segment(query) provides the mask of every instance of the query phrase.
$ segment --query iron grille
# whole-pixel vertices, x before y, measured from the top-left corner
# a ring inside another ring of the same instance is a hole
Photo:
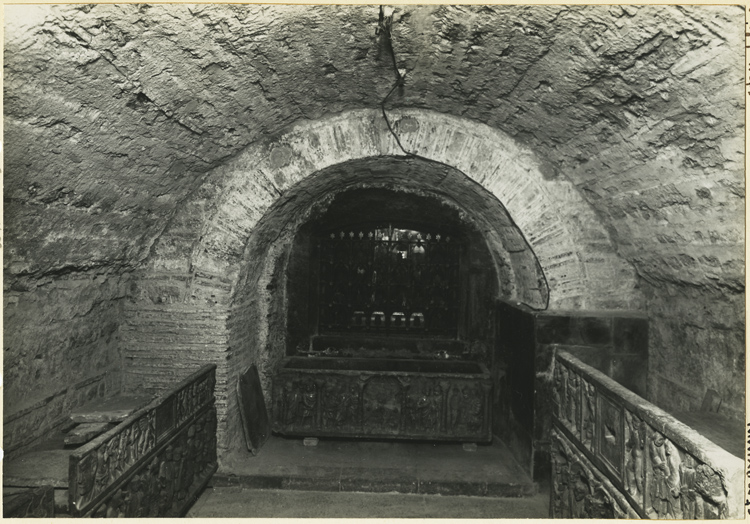
[[[457,332],[459,244],[453,237],[436,232],[419,231],[389,226],[331,231],[320,242],[319,331],[324,332],[358,332],[396,334],[423,334],[455,337]]]

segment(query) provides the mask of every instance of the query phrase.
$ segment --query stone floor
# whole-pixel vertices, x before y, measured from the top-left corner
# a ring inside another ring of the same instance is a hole
[[[514,498],[427,495],[395,493],[366,493],[356,492],[338,493],[311,491],[250,489],[241,487],[208,487],[188,513],[186,517],[212,518],[460,518],[548,518],[549,492],[545,489],[530,497]]]
[[[402,493],[510,497],[530,496],[537,492],[537,487],[516,461],[509,449],[498,440],[489,445],[477,445],[475,451],[466,451],[461,443],[396,442],[320,439],[316,446],[305,446],[301,438],[284,438],[271,436],[256,457],[247,452],[236,453],[223,462],[211,484],[216,487],[240,486],[245,488],[357,492],[398,492]]]
[[[682,412],[674,413],[675,418],[697,431],[710,440],[727,451],[740,458],[744,458],[745,448],[745,427],[742,421],[731,421],[716,413],[697,411],[699,412]]]

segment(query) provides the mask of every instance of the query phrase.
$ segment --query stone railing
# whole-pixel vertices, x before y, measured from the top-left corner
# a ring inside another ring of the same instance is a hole
[[[217,468],[216,451],[216,413],[214,395],[216,365],[207,365],[153,402],[129,417],[116,427],[75,451],[70,457],[69,474],[69,508],[72,516],[115,517],[167,517],[182,516],[190,507]]]
[[[566,352],[558,351],[555,358],[553,382],[552,473],[550,516],[554,518],[627,518],[690,519],[741,518],[743,510],[744,461],[728,453],[673,417]]]

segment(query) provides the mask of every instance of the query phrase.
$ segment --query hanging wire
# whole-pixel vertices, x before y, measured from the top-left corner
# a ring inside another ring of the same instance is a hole
[[[385,104],[397,87],[403,87],[405,84],[406,72],[402,75],[397,65],[397,61],[394,48],[391,29],[392,25],[392,15],[385,17],[384,7],[380,5],[378,28],[375,35],[384,35],[386,48],[391,57],[393,67],[396,77],[394,84],[381,103],[381,111],[387,125],[389,131],[396,141],[399,147],[408,158],[417,158],[432,163],[440,164],[449,168],[453,168],[453,166],[428,158],[406,150],[394,130],[387,115]],[[516,301],[534,311],[544,311],[549,308],[550,296],[550,289],[548,281],[538,257],[523,233],[514,220],[510,213],[506,209],[507,216],[510,221],[513,228],[519,232],[527,246],[539,269],[546,289],[545,304],[543,308],[538,308],[525,303],[525,302]]]

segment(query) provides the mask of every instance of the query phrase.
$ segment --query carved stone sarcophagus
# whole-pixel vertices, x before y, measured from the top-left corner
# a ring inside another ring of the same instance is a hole
[[[491,441],[491,378],[485,365],[470,361],[446,361],[310,357],[289,357],[282,361],[273,381],[273,431],[281,435],[448,440],[487,442]]]

